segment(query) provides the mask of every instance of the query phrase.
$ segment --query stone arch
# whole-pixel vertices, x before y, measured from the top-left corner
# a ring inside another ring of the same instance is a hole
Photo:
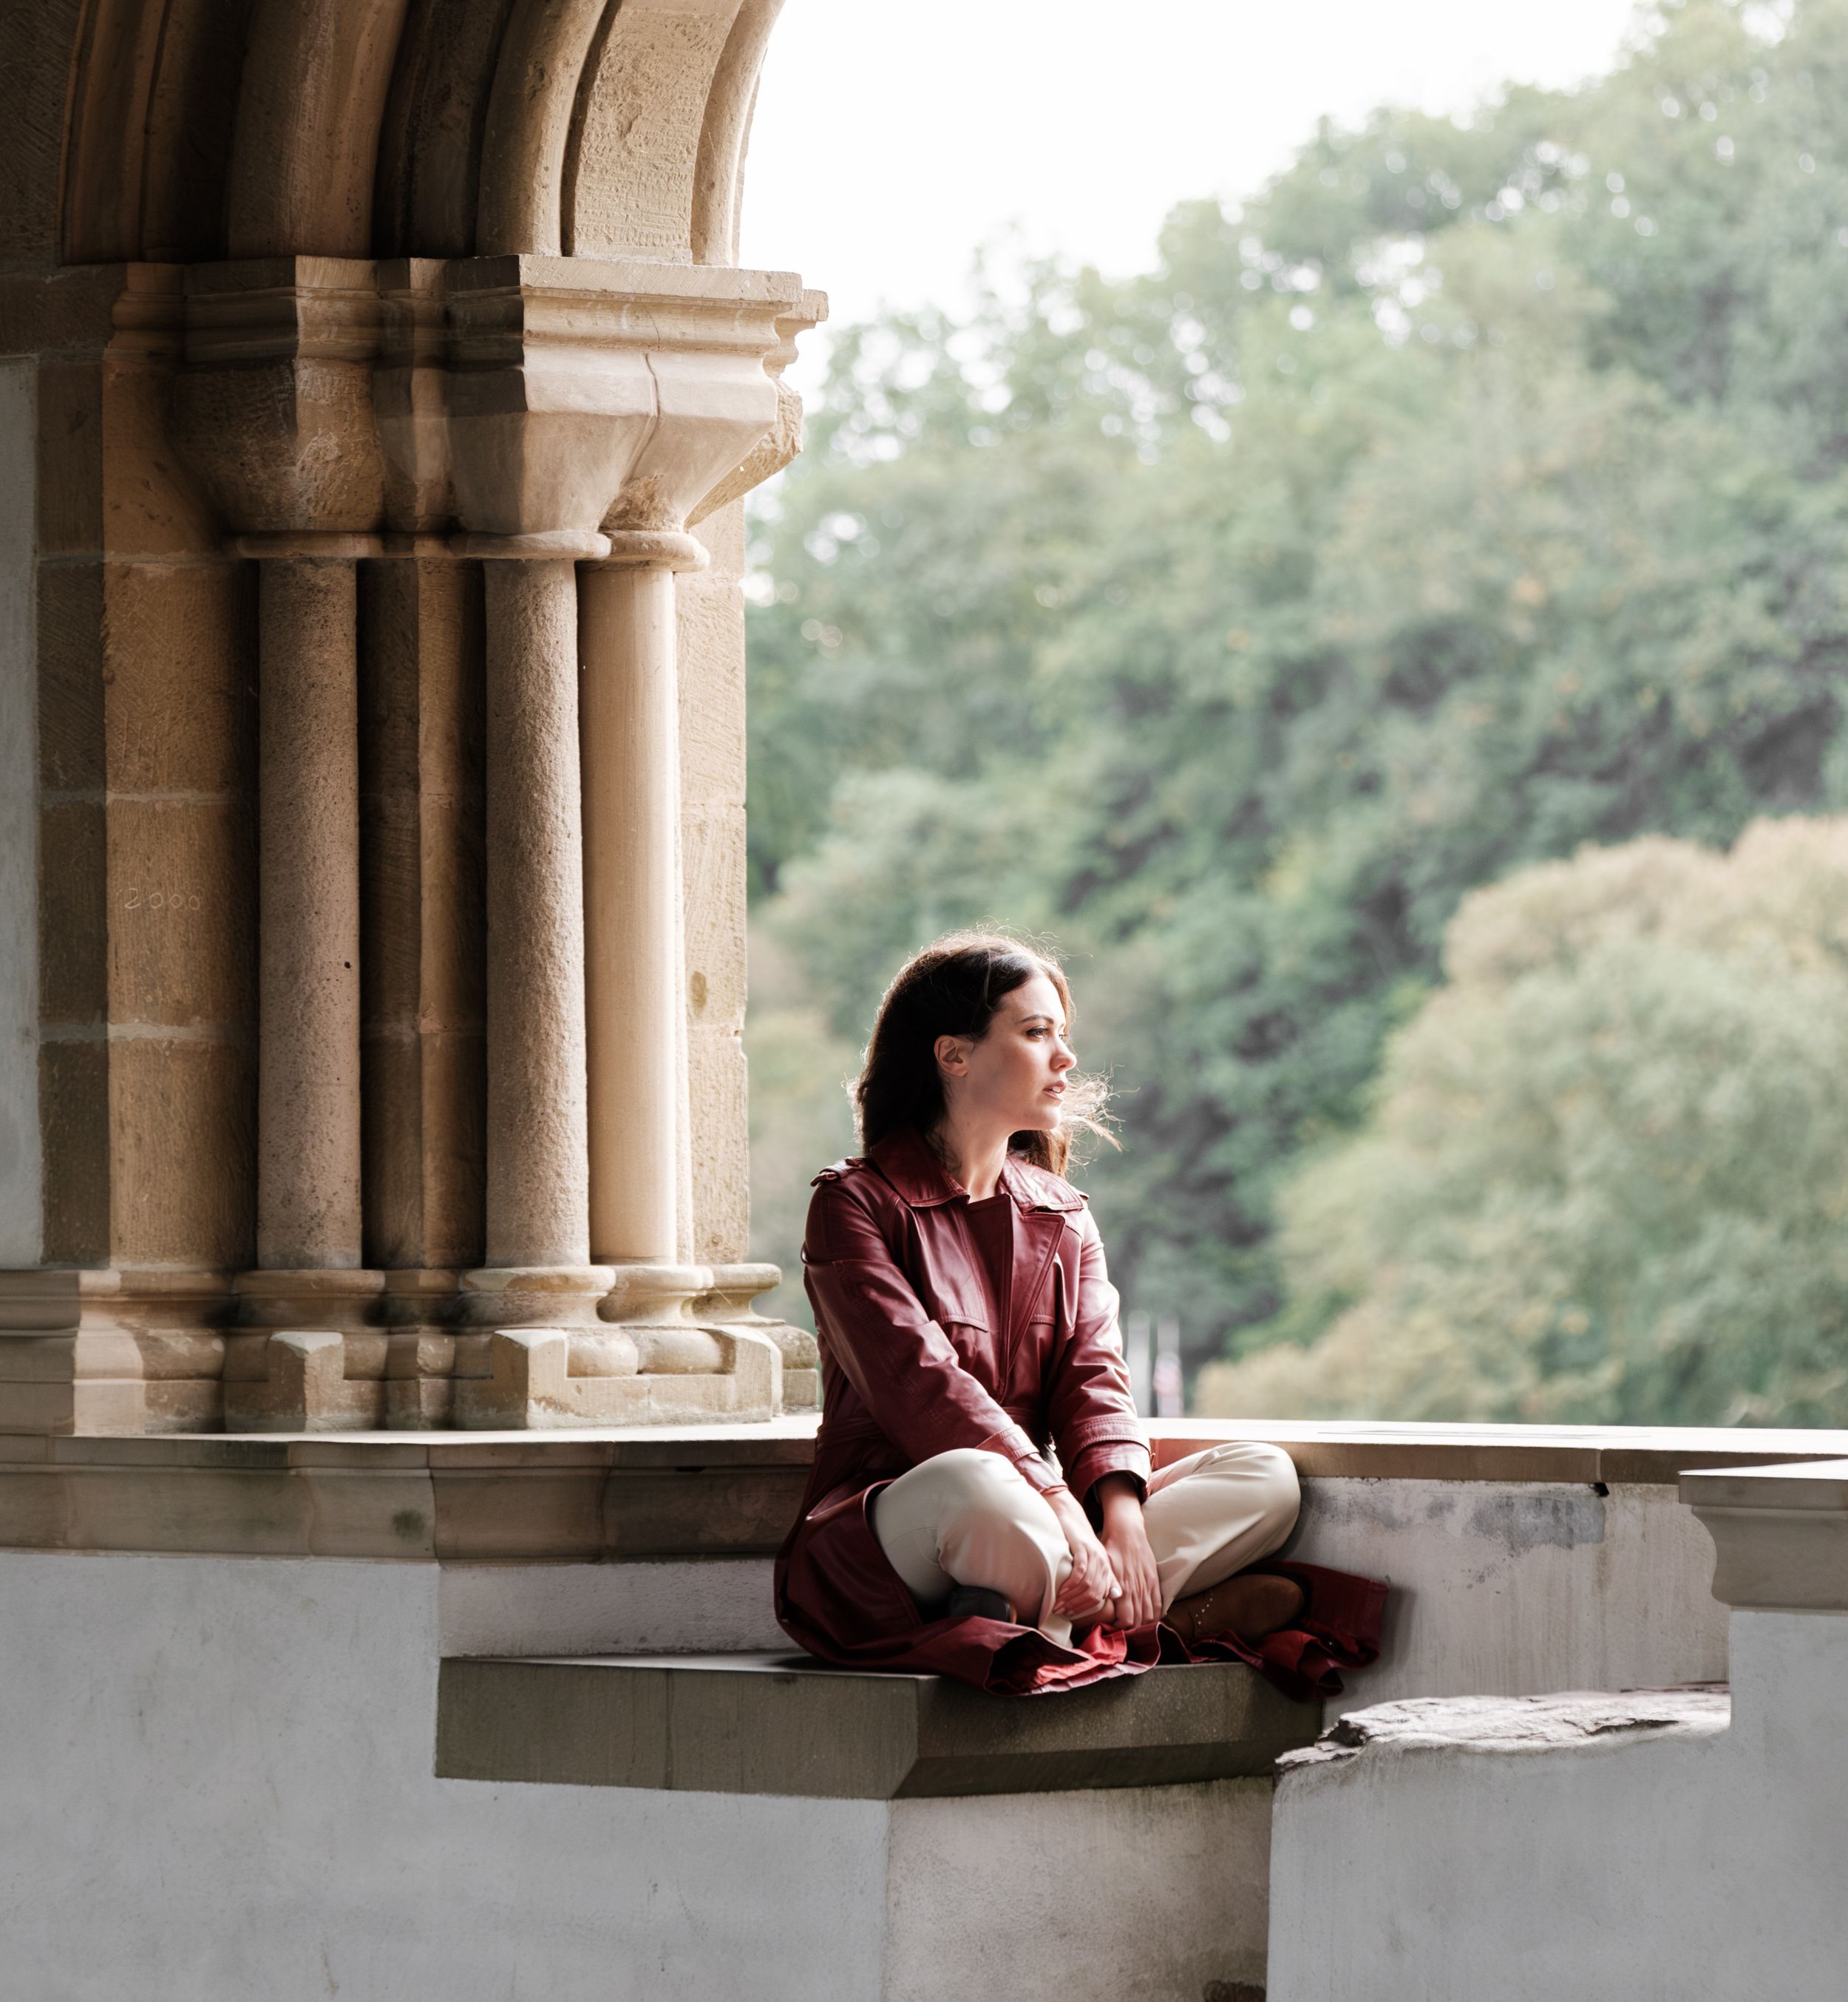
[[[382,134],[375,227],[375,242],[380,255],[459,257],[474,249],[478,187],[489,107],[500,52],[514,0],[411,0]]]
[[[373,190],[381,125],[406,0],[256,0],[240,82],[227,187],[226,252],[232,259],[286,256],[365,256],[371,249]]]
[[[678,263],[735,261],[738,183],[759,67],[781,0],[90,0],[81,13],[44,10],[21,82],[36,92],[61,72],[63,102],[37,105],[7,150],[17,153],[54,117],[62,136],[56,243],[36,246],[45,262],[179,261],[291,255],[450,256],[510,253],[653,258]]]

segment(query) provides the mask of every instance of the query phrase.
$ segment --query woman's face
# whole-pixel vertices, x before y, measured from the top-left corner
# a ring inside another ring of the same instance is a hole
[[[1066,1038],[1068,1025],[1056,988],[1044,974],[1037,974],[1002,998],[985,1034],[978,1041],[958,1037],[939,1038],[936,1048],[952,1116],[958,1121],[1006,1134],[1031,1130],[1053,1131],[1059,1122],[1065,1076],[1076,1060]]]

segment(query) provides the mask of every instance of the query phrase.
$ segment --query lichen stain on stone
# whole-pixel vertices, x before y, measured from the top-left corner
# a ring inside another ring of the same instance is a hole
[[[1357,1523],[1372,1526],[1392,1532],[1404,1531],[1414,1526],[1416,1518],[1411,1510],[1392,1499],[1387,1483],[1369,1480],[1344,1480],[1337,1484],[1311,1480],[1303,1484],[1301,1521],[1306,1527],[1344,1527]],[[1435,1507],[1449,1508],[1448,1498],[1442,1498]]]
[[[1603,1498],[1588,1491],[1498,1493],[1483,1497],[1472,1510],[1467,1526],[1473,1534],[1498,1542],[1512,1556],[1547,1546],[1566,1549],[1604,1543],[1607,1509]]]
[[[398,1512],[392,1517],[392,1527],[396,1535],[405,1541],[420,1541],[424,1535],[425,1526],[424,1515],[417,1510],[407,1508]]]

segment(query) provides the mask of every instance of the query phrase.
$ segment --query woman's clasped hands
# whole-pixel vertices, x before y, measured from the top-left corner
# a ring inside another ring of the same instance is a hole
[[[1138,1485],[1128,1474],[1110,1474],[1097,1483],[1101,1516],[1102,1536],[1094,1530],[1083,1507],[1068,1489],[1059,1489],[1046,1495],[1067,1541],[1072,1564],[1051,1609],[1080,1626],[1100,1624],[1128,1629],[1150,1623],[1162,1615],[1161,1592],[1156,1562],[1149,1542]]]

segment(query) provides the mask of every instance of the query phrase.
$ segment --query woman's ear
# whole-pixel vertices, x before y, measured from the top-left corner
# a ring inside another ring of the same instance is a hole
[[[961,1076],[967,1072],[971,1041],[968,1038],[945,1034],[936,1038],[933,1049],[939,1069],[950,1076]]]

